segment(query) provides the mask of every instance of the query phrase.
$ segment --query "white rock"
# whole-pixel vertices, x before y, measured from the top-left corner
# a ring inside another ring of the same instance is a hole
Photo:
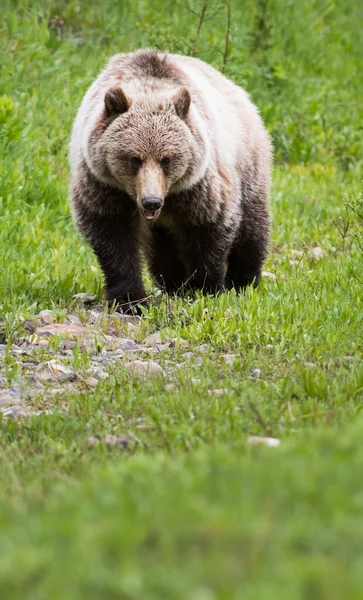
[[[259,377],[261,374],[261,369],[257,368],[256,368],[251,371],[251,375],[253,375],[255,377]]]
[[[173,338],[172,341],[172,345],[177,349],[181,349],[188,348],[189,346],[189,342],[186,340],[182,338]]]
[[[265,445],[269,447],[276,447],[280,446],[280,440],[276,438],[268,437],[254,436],[252,436],[247,439],[247,445],[250,447],[258,445]]]
[[[54,323],[55,321],[55,316],[53,311],[49,310],[44,310],[39,313],[40,320],[43,325],[49,325]]]
[[[217,397],[220,397],[228,393],[230,391],[226,388],[222,388],[224,389],[218,389],[208,390],[208,394],[211,395],[213,395]]]
[[[226,364],[231,364],[237,359],[237,355],[235,354],[225,354],[220,356],[220,361],[225,363]]]
[[[321,247],[315,247],[311,249],[309,253],[311,257],[316,258],[314,259],[319,259],[323,257],[324,253]]]
[[[262,274],[262,276],[273,280],[276,280],[276,275],[274,273],[266,271],[263,271]]]
[[[163,369],[157,363],[153,362],[147,362],[139,360],[136,360],[125,364],[125,368],[131,373],[137,373],[143,375],[163,375],[164,373]]]
[[[152,346],[158,344],[162,344],[163,342],[162,338],[161,337],[160,332],[156,332],[152,334],[151,334],[145,338],[144,343],[149,346]]]

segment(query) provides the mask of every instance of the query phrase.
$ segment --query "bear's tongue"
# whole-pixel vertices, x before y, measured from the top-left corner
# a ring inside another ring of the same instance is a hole
[[[147,220],[153,220],[155,219],[157,215],[157,211],[153,212],[151,211],[144,211],[144,215]]]

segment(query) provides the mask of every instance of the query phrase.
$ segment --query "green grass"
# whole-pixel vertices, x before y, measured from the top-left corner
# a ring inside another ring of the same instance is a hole
[[[162,329],[166,337],[183,337],[194,355],[186,358],[184,349],[164,349],[156,359],[164,368],[172,367],[170,378],[130,379],[121,364],[107,367],[109,378],[92,393],[85,387],[75,394],[65,391],[49,401],[40,394],[29,400],[33,407],[53,409],[54,413],[0,423],[0,586],[5,600],[117,599],[136,600],[359,599],[363,597],[363,503],[362,472],[363,329],[361,220],[346,204],[357,207],[362,200],[363,44],[361,2],[326,1],[285,3],[281,0],[234,2],[226,74],[246,87],[259,107],[274,140],[276,160],[272,191],[273,242],[266,270],[275,274],[276,279],[264,277],[259,288],[241,296],[231,293],[212,298],[182,299],[155,298],[138,336]],[[1,21],[0,74],[0,341],[7,344],[4,360],[0,358],[0,387],[23,384],[18,358],[12,354],[11,344],[24,334],[23,322],[43,309],[54,308],[60,321],[74,306],[73,294],[84,291],[102,298],[102,277],[94,258],[74,229],[67,200],[68,179],[67,146],[72,121],[85,90],[112,53],[153,45],[187,53],[197,40],[197,55],[221,69],[225,44],[226,6],[214,1],[209,14],[219,13],[203,25],[196,41],[198,18],[185,7],[165,0],[44,2],[6,2]],[[139,441],[127,449],[87,444],[88,437],[109,434],[135,434]],[[249,435],[276,436],[282,441],[279,448],[247,447]],[[90,363],[87,353],[76,351],[67,360],[80,376]],[[219,360],[226,352],[238,355],[231,365]],[[50,359],[53,352],[43,349],[37,359]],[[322,258],[313,258],[311,249],[322,248]],[[223,396],[215,396],[214,389],[225,389]]]

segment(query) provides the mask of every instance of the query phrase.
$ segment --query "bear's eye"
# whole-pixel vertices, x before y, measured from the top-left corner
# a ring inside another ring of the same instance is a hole
[[[132,157],[130,163],[131,161],[131,166],[136,169],[137,169],[141,168],[142,164],[142,159],[138,157]]]
[[[171,161],[170,157],[165,157],[161,159],[160,164],[163,169],[168,169],[170,167]]]

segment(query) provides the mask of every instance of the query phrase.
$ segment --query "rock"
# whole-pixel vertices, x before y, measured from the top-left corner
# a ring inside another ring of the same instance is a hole
[[[225,363],[226,364],[232,364],[238,358],[236,354],[225,354],[220,356],[220,361]]]
[[[59,361],[52,359],[52,360],[41,363],[40,363],[36,369],[37,372],[42,372],[40,371],[48,370],[52,375],[57,376],[61,374],[68,374],[72,373],[72,369],[69,367],[64,365]]]
[[[42,336],[47,337],[58,335],[66,335],[78,338],[79,337],[90,335],[96,333],[91,330],[81,326],[72,324],[64,323],[52,324],[45,326],[41,327],[37,327],[36,332],[38,336]]]
[[[222,388],[224,389],[218,389],[208,390],[208,394],[211,395],[213,395],[217,397],[220,397],[228,393],[230,391],[226,388]]]
[[[99,382],[96,378],[93,377],[89,377],[89,378],[85,380],[85,382],[88,386],[93,387],[97,387],[97,386]]]
[[[203,354],[204,353],[208,352],[210,349],[209,345],[207,344],[203,344],[198,347],[198,351]]]
[[[141,317],[137,315],[128,315],[118,312],[114,312],[112,315],[113,318],[116,319],[122,323],[128,323],[134,325],[135,325],[136,328],[140,323],[141,319]]]
[[[36,331],[37,325],[38,324],[34,321],[30,319],[26,320],[25,320],[23,324],[23,329],[29,333],[32,334]]]
[[[181,349],[188,348],[189,346],[189,342],[186,340],[182,338],[173,338],[171,342],[174,347],[179,350]]]
[[[109,377],[109,374],[102,369],[101,369],[97,367],[90,367],[92,368],[88,369],[87,374],[92,378],[94,378],[100,381],[103,381]]]
[[[261,374],[261,369],[257,368],[256,368],[251,371],[251,375],[258,378]]]
[[[117,340],[117,348],[120,350],[126,351],[128,350],[132,350],[136,348],[136,344],[134,340],[129,339],[125,338],[116,338]]]
[[[20,406],[12,406],[10,407],[0,411],[1,412],[2,412],[4,418],[10,418],[15,419],[22,416],[25,416],[26,414],[25,410]]]
[[[183,354],[183,358],[184,357],[189,360],[193,358],[194,358],[194,353],[192,352],[187,352]]]
[[[315,247],[311,249],[309,253],[310,256],[315,259],[319,259],[323,257],[324,253],[321,247]]]
[[[71,324],[72,324],[83,327],[82,326],[82,324],[80,320],[77,315],[73,314],[69,314],[66,319],[67,322]]]
[[[315,364],[311,362],[305,362],[304,365],[305,366],[309,368],[316,368],[316,364]]]
[[[125,367],[129,373],[137,373],[141,375],[163,375],[164,373],[163,369],[157,363],[153,362],[147,362],[139,360],[136,360],[125,364]]]
[[[280,446],[280,440],[276,438],[269,437],[253,436],[252,436],[247,439],[247,444],[250,448],[251,447],[258,445],[265,445],[269,447],[276,447]]]
[[[160,332],[156,332],[150,335],[145,338],[144,343],[149,346],[151,346],[164,343],[161,337]]]
[[[11,390],[6,390],[0,389],[0,406],[7,406],[16,404],[20,403],[20,399],[11,393]]]
[[[159,351],[158,352],[169,349],[169,348],[171,344],[170,343],[166,343],[164,344],[156,344],[155,348]]]
[[[89,447],[93,447],[101,443],[105,444],[109,447],[117,447],[122,449],[126,449],[130,447],[140,443],[140,441],[135,435],[131,434],[125,434],[117,435],[111,434],[107,434],[104,436],[91,436],[87,438],[86,442]]]
[[[55,323],[55,316],[53,311],[49,310],[44,310],[39,313],[40,320],[43,325],[49,325]]]
[[[174,383],[169,383],[165,385],[164,390],[167,391],[173,391],[177,389],[177,385]]]
[[[262,276],[273,280],[276,280],[276,275],[274,273],[266,271],[263,271],[262,274]]]

